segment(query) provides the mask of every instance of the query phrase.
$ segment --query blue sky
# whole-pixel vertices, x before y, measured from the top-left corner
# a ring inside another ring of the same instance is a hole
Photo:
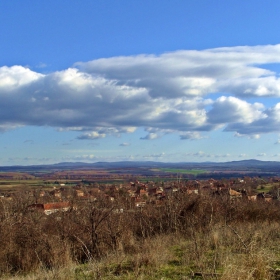
[[[191,162],[240,160],[245,159],[280,160],[280,46],[279,36],[280,32],[279,17],[280,4],[279,0],[267,1],[216,1],[197,0],[193,1],[130,1],[126,0],[80,1],[17,1],[0,1],[0,165],[13,165],[46,164],[67,161],[82,161],[87,162],[133,160],[138,161]]]

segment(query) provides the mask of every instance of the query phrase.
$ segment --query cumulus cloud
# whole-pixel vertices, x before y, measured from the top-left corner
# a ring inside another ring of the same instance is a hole
[[[250,124],[255,121],[261,119],[265,118],[267,116],[260,110],[264,108],[262,104],[258,103],[251,104],[245,101],[239,99],[235,97],[228,97],[222,96],[215,101],[211,109],[208,113],[208,121],[213,124],[213,123],[218,124],[236,124],[240,123],[245,124]]]
[[[183,139],[200,139],[199,132],[222,128],[226,131],[233,131],[240,135],[258,135],[271,132],[280,132],[280,103],[267,108],[260,102],[252,103],[250,97],[280,97],[280,81],[277,74],[265,68],[268,63],[280,63],[280,45],[250,46],[209,49],[200,51],[192,50],[184,50],[155,55],[142,55],[99,59],[87,62],[78,62],[71,68],[47,74],[38,73],[22,66],[0,67],[0,131],[4,132],[10,129],[26,125],[37,126],[50,126],[60,130],[80,131],[79,139],[99,139],[110,135],[119,136],[123,133],[132,133],[139,127],[153,129],[142,139],[151,140],[169,133],[177,133]]]
[[[32,71],[30,69],[20,66],[14,66],[10,67],[4,66],[0,68],[0,90],[1,94],[3,92],[7,94],[14,91],[14,90],[18,90],[19,88],[23,88],[34,83],[43,77],[43,75]]]
[[[7,132],[7,131],[22,127],[22,125],[10,123],[11,122],[6,122],[8,123],[2,124],[0,124],[0,132]],[[1,123],[1,119],[0,122]]]
[[[235,122],[229,123],[226,129],[226,131],[235,131],[241,134],[247,135],[251,135],[253,134],[258,135],[264,133],[279,132],[280,124],[280,102],[270,108],[265,109],[262,113],[260,118],[255,119],[250,122]]]
[[[274,73],[264,68],[257,66],[269,63],[279,63],[280,45],[273,46],[237,47],[211,49],[199,51],[193,51],[185,50],[162,54],[158,56],[152,55],[142,55],[126,57],[116,57],[104,59],[100,59],[84,63],[76,63],[77,67],[85,72],[105,77],[110,80],[118,80],[120,84],[129,85],[139,88],[146,88],[151,96],[171,98],[184,95],[191,96],[203,95],[213,92],[226,92],[239,95],[275,95],[279,96],[279,80],[275,77]],[[275,83],[269,83],[274,79]],[[250,81],[249,85],[246,81]]]
[[[93,140],[103,138],[107,135],[103,134],[101,134],[97,132],[93,131],[94,132],[86,133],[83,134],[79,136],[78,135],[78,139],[87,140]]]
[[[160,137],[158,134],[154,133],[150,133],[148,134],[144,137],[139,138],[142,140],[154,140]]]
[[[106,135],[111,135],[120,136],[121,133],[131,133],[135,131],[137,129],[134,127],[125,127],[121,128],[113,127],[94,127],[94,131],[88,132],[86,132],[76,138],[79,139],[83,139],[90,140],[102,138],[106,137]],[[84,131],[89,130],[89,128],[82,128],[77,131]],[[78,129],[74,129],[75,130],[77,130]]]
[[[234,135],[234,137],[239,137],[237,138],[245,137],[249,139],[259,139],[260,137],[260,135],[258,134],[247,134],[249,135],[243,134],[236,132]]]
[[[181,135],[180,134],[180,139],[183,140],[197,140],[205,138],[206,137],[200,136],[202,135],[198,132],[187,132],[185,133]]]

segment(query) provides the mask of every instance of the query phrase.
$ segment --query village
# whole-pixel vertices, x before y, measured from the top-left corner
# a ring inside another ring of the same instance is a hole
[[[244,177],[213,179],[187,179],[178,177],[165,180],[158,177],[146,180],[142,177],[134,177],[119,183],[85,180],[51,179],[47,181],[35,179],[22,179],[21,185],[16,185],[14,180],[13,187],[7,188],[7,182],[12,184],[12,180],[2,180],[2,189],[0,195],[2,247],[1,252],[2,263],[6,263],[16,271],[29,271],[41,265],[52,268],[74,261],[79,265],[102,262],[113,255],[115,264],[112,268],[110,258],[103,269],[111,268],[110,273],[117,277],[121,274],[131,273],[138,269],[148,268],[155,263],[153,256],[159,258],[164,254],[168,257],[167,264],[171,269],[175,268],[190,279],[199,279],[211,273],[219,278],[222,272],[200,266],[201,257],[204,263],[213,261],[212,252],[220,252],[216,264],[223,268],[224,255],[251,258],[251,254],[265,242],[265,246],[269,246],[271,252],[279,253],[279,249],[275,250],[275,244],[279,243],[278,231],[280,218],[279,201],[280,177],[242,176]],[[273,275],[278,275],[278,269],[268,271]],[[258,242],[253,249],[249,249],[253,242]],[[95,275],[95,270],[90,269],[90,275]],[[162,268],[162,261],[157,267]],[[196,265],[191,265],[194,259]],[[88,279],[103,279],[94,277]],[[139,256],[139,263],[135,262]]]
[[[171,197],[179,198],[183,194],[195,196],[216,197],[224,197],[230,200],[242,199],[248,201],[258,201],[271,202],[279,199],[280,178],[276,177],[272,177],[263,179],[259,177],[250,177],[246,176],[242,178],[223,179],[219,180],[214,179],[200,180],[181,180],[181,179],[170,181],[147,181],[145,182],[136,180],[120,184],[88,184],[81,182],[70,186],[62,180],[54,182],[51,190],[41,187],[30,190],[23,190],[4,192],[0,193],[0,198],[3,200],[11,201],[20,196],[24,197],[29,203],[27,207],[30,210],[42,212],[48,215],[60,211],[67,211],[71,209],[77,209],[85,203],[96,203],[103,201],[105,206],[116,204],[120,205],[117,211],[121,212],[133,209],[142,208],[149,204],[157,206],[164,204],[167,199]]]

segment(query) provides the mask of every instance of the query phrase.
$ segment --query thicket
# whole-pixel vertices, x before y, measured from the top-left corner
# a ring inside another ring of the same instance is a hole
[[[15,277],[26,277],[30,279],[181,279],[213,277],[215,279],[277,279],[280,251],[278,247],[280,239],[280,205],[278,201],[270,203],[259,201],[252,202],[245,200],[230,201],[227,196],[217,197],[210,195],[189,195],[181,193],[169,197],[159,205],[149,204],[142,208],[128,207],[128,198],[120,197],[113,202],[103,199],[94,202],[85,200],[82,203],[73,199],[73,205],[78,206],[67,212],[59,212],[48,216],[36,211],[29,211],[27,206],[30,202],[20,195],[12,201],[0,200],[0,276],[4,278]],[[37,271],[44,271],[44,277]],[[67,266],[70,270],[66,274]]]

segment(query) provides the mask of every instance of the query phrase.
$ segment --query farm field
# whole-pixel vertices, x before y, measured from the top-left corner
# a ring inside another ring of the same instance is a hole
[[[160,170],[160,171],[172,173],[184,174],[188,174],[196,176],[196,175],[201,174],[207,173],[207,171],[205,170],[192,170],[178,169],[166,168],[162,168],[158,170]]]

